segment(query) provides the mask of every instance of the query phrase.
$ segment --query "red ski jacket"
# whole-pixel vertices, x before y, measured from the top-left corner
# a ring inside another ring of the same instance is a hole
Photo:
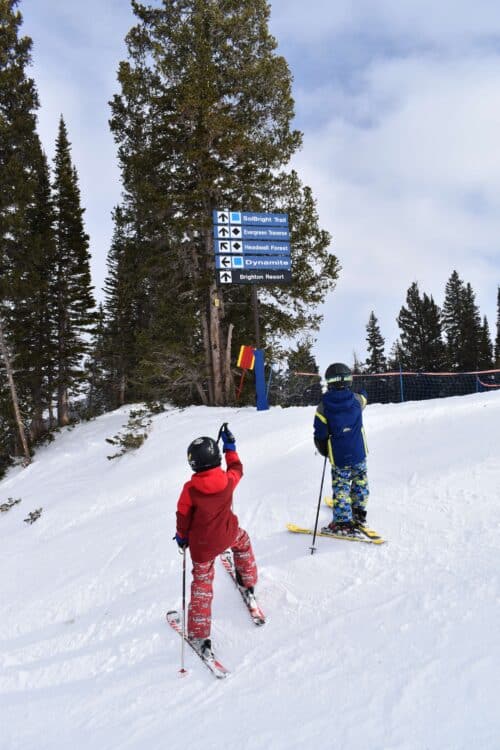
[[[177,533],[182,537],[188,539],[191,557],[194,562],[208,562],[233,544],[236,538],[239,525],[237,516],[232,512],[232,504],[233,492],[243,474],[243,467],[236,451],[227,451],[225,455],[227,467],[227,471],[217,467],[193,474],[191,479],[184,486],[177,504]]]

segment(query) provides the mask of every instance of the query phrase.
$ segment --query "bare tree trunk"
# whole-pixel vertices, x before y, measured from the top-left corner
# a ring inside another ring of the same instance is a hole
[[[123,406],[125,402],[126,383],[126,379],[124,374],[122,373],[121,377],[120,378],[118,394],[119,406]]]
[[[214,400],[214,395],[212,375],[212,366],[209,328],[209,324],[208,320],[209,314],[202,310],[201,314],[202,334],[206,373],[208,381],[207,383],[208,387],[208,403],[213,406]]]
[[[227,336],[225,358],[225,394],[227,403],[233,401],[234,397],[234,382],[231,373],[231,355],[232,335],[234,327],[232,323],[229,326]]]
[[[53,379],[52,372],[50,372],[48,378],[48,404],[49,426],[49,431],[55,428],[56,422],[54,414],[53,397]]]
[[[224,355],[221,338],[220,303],[217,293],[217,289],[214,282],[210,287],[209,293],[210,303],[210,348],[212,371],[214,399],[214,405],[219,406],[225,406],[223,369]]]
[[[204,233],[204,241],[208,268],[214,280],[208,290],[208,302],[209,308],[207,325],[208,329],[208,342],[205,342],[205,330],[204,335],[205,352],[208,357],[209,371],[211,375],[211,404],[218,406],[228,405],[231,397],[232,387],[230,361],[232,327],[231,325],[225,343],[222,322],[224,315],[222,291],[217,288],[215,281],[215,270],[213,236],[209,228]]]
[[[46,424],[43,418],[43,409],[39,406],[34,406],[34,412],[33,417],[30,424],[29,431],[30,440],[32,444],[36,442],[47,430],[46,428]]]
[[[69,412],[69,408],[68,393],[66,388],[62,384],[58,388],[58,401],[57,405],[58,411],[58,422],[59,426],[65,426],[70,423]]]
[[[195,383],[195,387],[199,395],[203,405],[208,406],[209,404],[207,397],[207,395],[201,383],[197,381]]]
[[[57,416],[58,426],[65,426],[69,424],[68,386],[67,384],[66,361],[64,356],[65,344],[65,334],[67,326],[66,314],[60,318],[58,329],[58,355],[57,378]]]
[[[3,321],[0,315],[0,352],[4,361],[11,394],[11,398],[20,439],[22,445],[24,456],[24,464],[27,465],[31,463],[30,453],[19,406],[11,362],[8,351],[6,340],[4,334]]]

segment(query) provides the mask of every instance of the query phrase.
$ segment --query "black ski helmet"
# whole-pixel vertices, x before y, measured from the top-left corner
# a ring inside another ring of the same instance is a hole
[[[325,373],[325,378],[328,389],[340,389],[349,388],[352,384],[353,378],[352,373],[349,367],[342,363],[332,363],[327,369]]]
[[[213,439],[209,437],[198,437],[189,446],[187,452],[188,461],[193,471],[198,472],[219,466],[221,463],[221,456],[217,442]]]

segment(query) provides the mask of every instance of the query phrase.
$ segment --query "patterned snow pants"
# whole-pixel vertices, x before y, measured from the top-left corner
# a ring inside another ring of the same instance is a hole
[[[352,521],[352,508],[356,507],[365,510],[369,495],[369,491],[367,475],[367,464],[365,460],[357,464],[342,467],[332,466],[332,496],[334,504],[333,509],[333,522],[345,522]]]
[[[191,598],[188,610],[188,637],[193,638],[209,638],[211,628],[211,613],[213,594],[214,564],[216,560],[212,560],[202,563],[193,562],[191,592]],[[257,568],[249,536],[245,530],[239,528],[235,541],[231,548],[234,556],[235,568],[243,586],[248,587],[256,586],[257,578]]]

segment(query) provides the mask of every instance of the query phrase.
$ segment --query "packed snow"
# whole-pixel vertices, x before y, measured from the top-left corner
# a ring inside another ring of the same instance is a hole
[[[0,484],[0,504],[20,498],[21,502],[0,515],[1,573],[0,750],[215,750],[221,747],[254,750],[497,750],[500,746],[499,675],[500,655],[499,518],[500,496],[500,392],[424,402],[368,406],[365,411],[371,495],[367,520],[388,541],[381,546],[318,538],[316,554],[310,555],[311,537],[288,533],[286,523],[314,526],[323,462],[312,445],[313,408],[273,408],[263,413],[251,408],[171,408],[153,418],[150,434],[142,448],[109,461],[113,448],[106,441],[127,423],[128,407],[60,433],[54,442],[38,450],[30,468],[12,468]],[[166,610],[182,607],[182,559],[174,541],[176,500],[183,484],[190,476],[185,450],[195,436],[216,434],[225,420],[235,434],[245,474],[235,493],[234,510],[251,536],[260,572],[257,594],[268,620],[261,629],[254,626],[229,576],[217,562],[212,634],[215,652],[232,676],[217,681],[190,649],[184,653],[188,675],[180,677],[181,639],[165,622]],[[332,511],[321,503],[320,524],[329,522]],[[42,515],[31,525],[23,520],[40,507]],[[323,495],[329,494],[327,473]]]

